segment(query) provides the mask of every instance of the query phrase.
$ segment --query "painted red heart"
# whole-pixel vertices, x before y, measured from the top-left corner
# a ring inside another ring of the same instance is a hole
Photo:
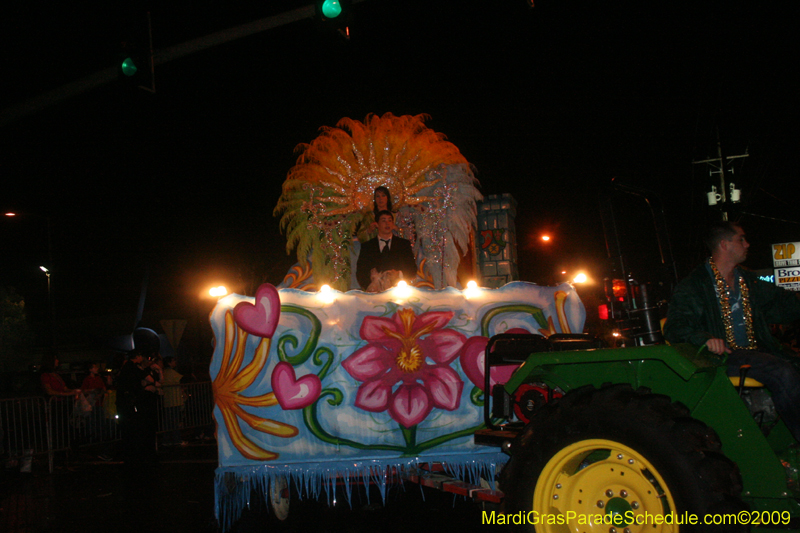
[[[481,336],[477,336],[469,338],[462,349],[460,357],[460,363],[464,372],[473,384],[483,390],[485,385],[484,380],[484,366],[485,350],[489,339]],[[492,386],[497,383],[506,383],[518,366],[503,365],[491,367],[490,378],[490,385]]]
[[[277,364],[272,373],[271,382],[273,392],[280,405],[284,410],[301,409],[315,402],[321,393],[321,381],[317,375],[309,374],[297,379],[294,368],[288,362],[282,361]]]
[[[272,285],[267,283],[260,286],[257,291],[254,304],[247,302],[241,302],[234,307],[233,314],[236,324],[250,334],[265,338],[271,338],[275,331],[280,317],[280,299],[276,288]]]

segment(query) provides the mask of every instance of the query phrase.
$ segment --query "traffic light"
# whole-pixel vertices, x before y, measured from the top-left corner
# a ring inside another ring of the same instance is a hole
[[[330,19],[334,19],[342,14],[342,8],[340,0],[323,0],[320,4],[320,11],[322,15],[326,18]]]
[[[121,43],[120,50],[117,56],[117,69],[119,78],[130,85],[146,90],[149,92],[155,92],[154,87],[153,72],[151,63],[152,59],[149,52],[127,43]]]
[[[119,68],[122,75],[128,78],[132,78],[137,75],[140,69],[140,65],[142,65],[142,61],[140,55],[129,49],[126,53],[121,53],[121,60],[119,64]]]
[[[117,55],[117,68],[119,77],[132,85],[150,92],[155,92],[152,43],[152,32],[150,15],[148,12],[146,17],[131,17],[126,28],[121,29],[121,40]]]
[[[351,0],[317,0],[315,4],[316,14],[317,18],[325,28],[338,33],[348,41],[350,37],[351,9]]]

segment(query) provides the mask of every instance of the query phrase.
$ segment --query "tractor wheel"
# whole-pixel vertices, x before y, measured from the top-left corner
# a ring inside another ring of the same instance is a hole
[[[518,530],[542,533],[584,532],[651,533],[697,531],[743,531],[739,526],[703,525],[704,516],[719,513],[734,513],[746,508],[740,497],[742,486],[740,474],[735,464],[720,453],[720,442],[716,432],[703,423],[690,417],[686,408],[671,401],[667,396],[653,394],[646,390],[635,391],[628,385],[612,385],[599,389],[589,386],[575,390],[540,410],[512,444],[510,461],[503,470],[500,483],[506,495],[503,511]],[[693,526],[682,523],[691,515],[697,515],[698,524]],[[659,526],[657,515],[665,517]]]

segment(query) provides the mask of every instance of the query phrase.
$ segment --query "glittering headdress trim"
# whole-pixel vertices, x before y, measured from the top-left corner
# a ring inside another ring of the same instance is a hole
[[[381,116],[369,114],[363,122],[343,117],[335,127],[322,127],[320,135],[309,144],[300,144],[298,162],[289,172],[274,213],[281,218],[281,228],[286,232],[287,252],[295,249],[300,263],[311,259],[314,281],[319,286],[324,282],[341,291],[349,289],[351,274],[350,249],[353,236],[363,232],[374,221],[373,202],[375,188],[381,186],[389,189],[401,237],[416,241],[413,249],[427,259],[427,268],[437,288],[455,283],[458,262],[469,245],[470,232],[476,225],[476,202],[482,199],[471,166],[455,145],[425,125],[426,115],[398,116],[387,113]]]
[[[739,275],[738,279],[742,297],[742,304],[746,333],[748,341],[748,346],[740,346],[736,343],[731,316],[731,309],[729,287],[724,278],[721,274],[712,258],[709,258],[709,264],[715,279],[727,344],[732,349],[745,349],[756,348],[756,341],[753,327],[752,310],[749,295],[749,289],[745,281],[743,276]]]

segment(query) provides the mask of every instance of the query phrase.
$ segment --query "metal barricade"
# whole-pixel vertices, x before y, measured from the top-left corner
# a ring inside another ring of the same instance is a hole
[[[200,428],[213,425],[213,415],[214,401],[211,382],[202,382],[200,383],[192,383],[184,385],[186,394],[186,401],[184,405],[184,423],[186,428]]]
[[[211,382],[201,382],[167,386],[163,387],[164,393],[159,403],[159,412],[158,429],[159,433],[173,433],[175,437],[167,437],[171,440],[180,441],[179,433],[183,430],[194,429],[204,429],[213,425],[213,418],[212,414],[214,404]],[[213,430],[209,429],[208,434],[211,434]]]
[[[10,461],[17,461],[26,455],[43,454],[49,452],[48,427],[47,423],[48,411],[46,400],[40,397],[26,397],[0,400],[0,456]]]
[[[79,447],[113,442],[121,438],[119,419],[116,408],[116,391],[110,389],[100,404],[90,398],[89,403],[73,396],[35,397],[16,398],[0,400],[0,459],[17,461],[27,456],[48,454],[49,472],[53,472],[54,453]],[[210,381],[164,387],[164,394],[158,402],[158,433],[174,432],[180,438],[180,431],[201,428],[206,435],[212,435],[214,400]]]

